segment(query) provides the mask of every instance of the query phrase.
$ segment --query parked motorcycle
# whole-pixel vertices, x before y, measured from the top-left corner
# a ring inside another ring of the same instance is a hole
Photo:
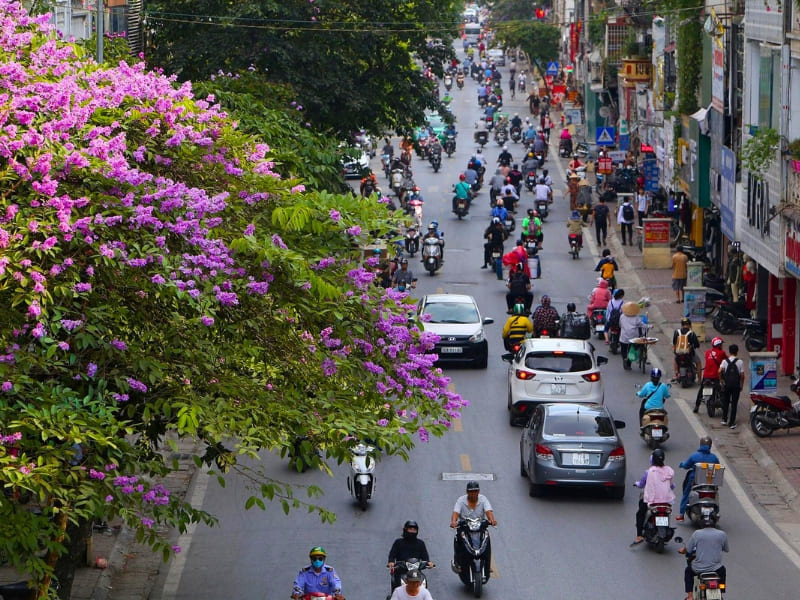
[[[696,365],[691,354],[676,354],[676,360],[678,368],[678,379],[682,388],[687,388],[691,386],[695,383],[697,376],[696,369]]]
[[[432,277],[441,267],[441,248],[439,240],[432,237],[423,239],[422,260],[424,267]]]
[[[768,437],[777,429],[789,429],[800,425],[800,400],[793,405],[791,400],[788,396],[767,394],[751,393],[750,397],[753,404],[750,411],[750,424],[753,431],[758,437]],[[796,376],[790,388],[793,393],[800,396],[799,388],[800,378]]]
[[[419,232],[418,228],[412,226],[407,229],[405,239],[404,241],[405,249],[409,256],[413,257],[419,248]]]
[[[455,135],[451,134],[447,134],[444,146],[444,150],[447,154],[450,158],[456,150],[456,142]]]
[[[706,379],[704,378],[701,383],[701,388],[700,392],[701,396],[701,402],[706,405],[707,412],[710,418],[714,417],[718,408],[721,408],[719,381],[714,379]]]
[[[675,529],[670,526],[670,517],[672,510],[671,504],[667,503],[654,503],[649,505],[649,511],[647,520],[645,522],[643,533],[644,539],[648,546],[654,549],[658,552],[663,552],[665,545],[672,539]]]
[[[538,212],[538,214],[543,223],[549,215],[549,203],[545,200],[536,200],[534,209]]]
[[[746,307],[744,303],[736,302],[732,302],[725,300],[720,300],[715,303],[717,308],[712,323],[714,327],[719,333],[728,334],[743,330],[744,326],[739,319],[746,319],[750,318],[750,312]]]
[[[375,489],[375,480],[374,471],[376,462],[373,453],[375,448],[367,444],[359,443],[351,449],[350,474],[347,479],[347,484],[348,490],[357,501],[362,510],[366,510],[368,501],[373,497]]]
[[[640,436],[650,449],[657,449],[661,444],[669,439],[669,422],[667,410],[659,409],[652,409],[645,412],[642,417],[640,424]]]
[[[684,254],[686,254],[691,262],[707,262],[707,255],[705,246],[698,246],[682,244],[677,246]]]
[[[0,597],[4,600],[30,600],[35,597],[35,589],[29,588],[29,581],[17,581],[19,582],[8,583],[0,585]]]
[[[606,310],[597,308],[593,310],[590,316],[590,323],[592,330],[596,335],[598,339],[603,339],[605,336],[605,324],[606,320],[605,316]]]
[[[457,574],[464,585],[472,589],[473,595],[477,598],[481,597],[483,584],[487,583],[489,579],[489,565],[484,560],[490,537],[488,531],[489,522],[485,519],[475,518],[462,519],[458,522],[456,538],[457,542],[456,560],[451,564],[453,571]]]
[[[745,343],[745,347],[748,352],[760,352],[766,347],[767,341],[766,332],[764,326],[760,320],[745,318],[739,320],[744,327],[743,338]]]
[[[687,502],[687,514],[694,525],[699,526],[709,515],[713,515],[715,522],[719,520],[719,489],[723,482],[725,468],[721,465],[710,463],[699,463],[695,465],[694,478]]]

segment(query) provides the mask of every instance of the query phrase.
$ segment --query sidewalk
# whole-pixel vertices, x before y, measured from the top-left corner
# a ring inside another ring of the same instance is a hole
[[[759,438],[754,435],[749,424],[750,395],[744,390],[739,400],[736,430],[720,424],[720,415],[712,419],[701,409],[700,413],[690,415],[713,437],[714,447],[727,457],[727,466],[732,469],[743,484],[748,495],[787,543],[800,553],[800,505],[797,501],[800,490],[800,434],[793,430],[775,432],[770,438]],[[621,246],[617,225],[606,240],[620,267],[617,277],[620,287],[626,290],[626,299],[636,300],[643,296],[650,297],[649,322],[654,325],[654,335],[662,341],[654,346],[655,354],[664,368],[665,376],[672,376],[671,338],[683,315],[684,304],[677,304],[671,285],[671,269],[644,269],[642,254],[635,246]],[[702,359],[710,346],[710,340],[718,335],[724,339],[726,348],[729,343],[737,343],[740,347],[739,356],[747,368],[749,355],[739,334],[722,335],[715,331],[709,319],[706,323],[706,339],[699,351]],[[684,389],[678,388],[674,395],[693,407],[697,389],[697,385]],[[778,376],[778,393],[797,398],[789,389],[791,377]],[[587,228],[592,232],[587,236],[590,244],[596,245],[593,228]],[[749,386],[749,377],[744,384]]]

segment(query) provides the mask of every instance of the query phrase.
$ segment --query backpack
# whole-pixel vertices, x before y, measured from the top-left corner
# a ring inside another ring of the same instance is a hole
[[[521,294],[524,295],[527,291],[527,286],[525,280],[525,276],[524,272],[520,271],[515,271],[512,275],[509,284],[509,292],[513,295],[517,295]]]
[[[727,362],[726,367],[722,374],[722,382],[726,390],[735,390],[740,389],[741,383],[740,376],[740,372],[735,360],[728,358],[723,362]]]
[[[691,331],[684,333],[678,333],[676,341],[674,353],[680,355],[689,354],[692,350],[689,338]]]
[[[613,301],[608,304],[611,308],[607,322],[609,328],[618,328],[620,325],[621,310],[622,302],[617,306],[612,305]]]
[[[622,205],[622,213],[624,221],[633,221],[635,218],[635,213],[633,207],[630,203],[626,203]]]

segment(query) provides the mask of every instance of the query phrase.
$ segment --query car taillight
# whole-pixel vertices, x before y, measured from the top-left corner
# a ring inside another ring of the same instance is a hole
[[[585,374],[581,377],[586,381],[592,383],[592,382],[596,382],[600,380],[600,373],[598,372],[594,372],[587,374]]]
[[[546,446],[538,443],[535,447],[535,452],[536,458],[544,460],[553,460],[554,456],[552,450]]]
[[[624,461],[625,459],[625,452],[623,446],[619,446],[610,453],[608,460],[613,462]]]
[[[535,378],[535,373],[526,370],[516,369],[515,371],[515,375],[517,379],[526,380],[531,380]]]

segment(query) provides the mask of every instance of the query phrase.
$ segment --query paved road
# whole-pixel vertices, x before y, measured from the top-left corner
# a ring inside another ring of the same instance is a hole
[[[485,316],[495,317],[489,328],[490,357],[488,370],[449,369],[456,389],[472,402],[453,432],[414,451],[409,464],[393,457],[378,464],[376,496],[365,513],[356,507],[346,491],[346,467],[335,467],[333,479],[319,472],[296,474],[275,456],[264,456],[264,468],[276,478],[299,484],[313,483],[325,489],[324,504],[338,514],[337,522],[330,526],[299,510],[286,517],[277,505],[245,513],[241,507],[249,493],[245,481],[232,476],[225,491],[200,476],[194,498],[220,517],[220,527],[195,531],[190,544],[160,580],[155,599],[224,598],[287,598],[293,578],[312,545],[324,545],[344,582],[346,596],[351,600],[385,597],[389,582],[384,568],[387,550],[406,519],[416,519],[438,569],[429,574],[431,592],[437,598],[469,598],[448,566],[452,553],[452,534],[447,524],[454,499],[463,492],[464,481],[443,481],[442,473],[470,472],[491,474],[482,491],[493,501],[499,526],[492,531],[496,573],[485,589],[486,598],[507,598],[528,595],[546,599],[569,597],[600,598],[681,597],[683,558],[671,551],[659,556],[642,547],[627,548],[633,536],[637,494],[628,493],[623,503],[586,493],[562,493],[535,500],[528,497],[526,482],[518,476],[518,445],[520,430],[509,427],[506,409],[506,372],[499,333],[505,320],[504,286],[488,271],[479,269],[482,257],[482,232],[488,220],[488,193],[484,190],[474,204],[469,218],[459,223],[450,212],[450,188],[474,147],[469,142],[477,111],[474,82],[468,82],[463,92],[454,91],[460,136],[458,152],[435,176],[427,164],[414,164],[415,177],[425,196],[424,220],[438,219],[447,239],[446,264],[435,278],[420,272],[417,295],[441,290],[475,295]],[[722,526],[729,534],[732,551],[726,559],[730,575],[730,598],[795,597],[799,572],[746,515],[729,486],[722,489]],[[544,278],[535,282],[536,302],[542,293],[549,294],[561,312],[568,300],[583,306],[594,281],[595,247],[574,262],[567,254],[565,201],[557,201],[545,227]],[[630,426],[622,431],[628,458],[628,479],[632,482],[646,468],[649,452],[638,437],[636,423],[638,404],[632,397],[634,383],[644,381],[641,373],[623,372],[618,357],[603,368],[607,406]],[[672,437],[666,447],[668,463],[674,466],[696,448],[696,435],[679,411],[672,411]],[[564,175],[555,158],[548,162],[559,200]],[[493,162],[499,150],[493,143],[485,153]],[[681,525],[679,533],[687,538],[693,529]],[[526,194],[521,207],[531,207],[531,196]],[[515,103],[524,117],[522,100]]]

